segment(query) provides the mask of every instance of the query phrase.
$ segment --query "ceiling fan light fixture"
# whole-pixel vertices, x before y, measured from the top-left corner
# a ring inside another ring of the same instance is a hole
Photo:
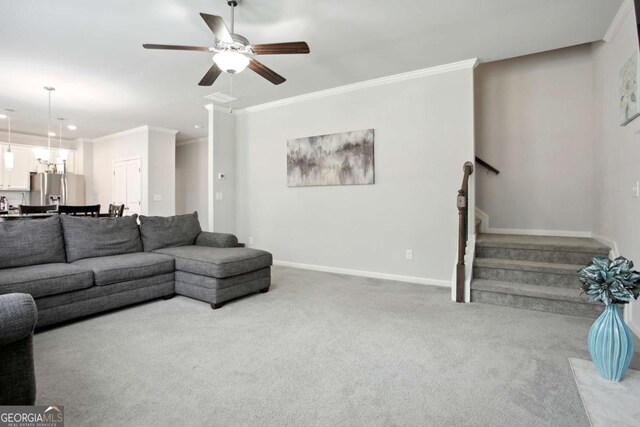
[[[222,51],[213,56],[213,60],[218,67],[223,71],[229,74],[234,74],[242,72],[250,63],[250,59],[246,56],[238,52],[232,51]]]

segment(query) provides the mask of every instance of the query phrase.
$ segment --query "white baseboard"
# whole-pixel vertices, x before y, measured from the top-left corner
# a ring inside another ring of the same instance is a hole
[[[620,253],[616,242],[598,234],[593,233],[591,237],[603,244],[611,248],[610,252],[610,256],[614,259],[621,255],[620,254]]]
[[[489,215],[477,207],[475,209],[475,215],[476,217],[481,219],[480,230],[481,233],[488,233],[490,228]]]
[[[511,234],[520,235],[543,236],[566,237],[577,237],[592,238],[594,233],[587,231],[578,231],[556,230],[521,229],[492,228],[488,228],[486,232],[496,234]]]
[[[476,234],[470,234],[468,239],[466,251],[465,262],[465,302],[469,303],[471,296],[471,283],[473,276],[473,265],[475,257],[475,252]]]
[[[624,306],[623,317],[625,322],[629,328],[636,337],[640,339],[640,322],[635,322],[632,315],[631,310],[631,304],[635,304],[631,303]],[[640,302],[634,302],[636,304],[640,304]]]
[[[316,265],[274,260],[273,265],[280,266],[317,271],[356,276],[381,279],[404,282],[444,287],[450,288],[453,285],[450,281],[435,279],[417,277],[391,274],[358,270]]]

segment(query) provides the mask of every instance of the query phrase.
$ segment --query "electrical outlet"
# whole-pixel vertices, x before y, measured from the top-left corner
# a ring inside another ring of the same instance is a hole
[[[640,181],[639,179],[636,183],[635,187],[632,188],[633,192],[633,197],[636,198],[640,198]]]
[[[407,260],[413,260],[413,251],[411,249],[407,249],[405,253],[405,256]]]
[[[224,180],[225,178],[225,174],[223,173],[218,173],[218,180]]]
[[[161,201],[162,199],[162,195],[157,194],[153,196],[153,200],[156,201]]]

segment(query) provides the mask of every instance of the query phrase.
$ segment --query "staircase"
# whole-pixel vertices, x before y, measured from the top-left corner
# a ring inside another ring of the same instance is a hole
[[[608,257],[609,248],[592,239],[558,237],[487,234],[479,234],[476,242],[475,257],[471,287],[471,301],[541,311],[594,318],[601,314],[601,304],[590,303],[582,293],[576,271],[588,264],[593,257]]]

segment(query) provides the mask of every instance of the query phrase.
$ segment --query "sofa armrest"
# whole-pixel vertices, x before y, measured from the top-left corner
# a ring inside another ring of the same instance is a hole
[[[10,294],[0,295],[0,347],[28,337],[34,330],[37,320],[37,311],[35,303],[31,295],[27,294],[14,293]]]
[[[201,232],[198,236],[196,240],[196,245],[203,246],[224,248],[228,248],[237,247],[238,243],[238,240],[236,236],[232,234],[221,233],[211,232]]]

